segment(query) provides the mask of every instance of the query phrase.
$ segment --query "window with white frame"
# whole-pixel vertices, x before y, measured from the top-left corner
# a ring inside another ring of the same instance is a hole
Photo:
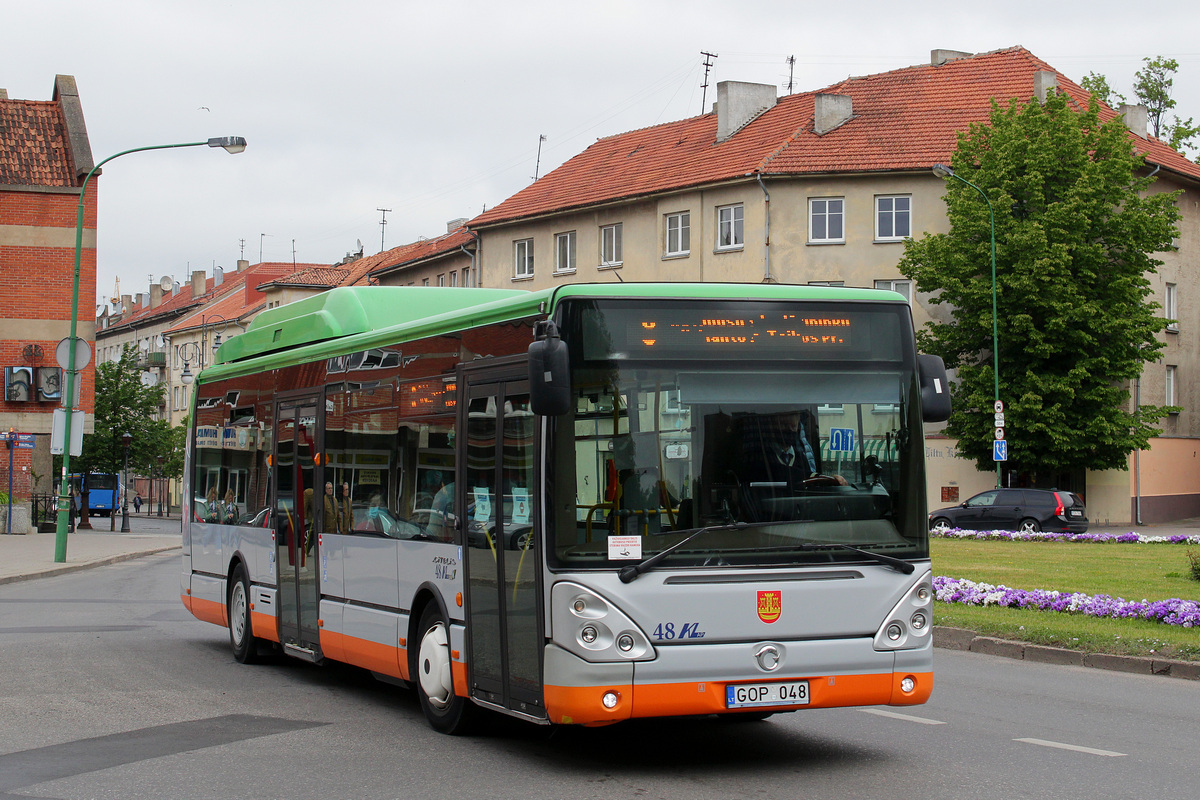
[[[1178,332],[1178,310],[1177,285],[1173,283],[1166,283],[1165,287],[1164,308],[1164,315],[1170,321],[1167,326],[1166,330],[1173,332]]]
[[[744,209],[742,204],[717,207],[717,237],[716,250],[740,249],[744,243]]]
[[[690,253],[690,212],[687,211],[666,215],[666,237],[665,256],[682,256]]]
[[[465,288],[470,286],[470,268],[465,266],[462,270],[462,284]]]
[[[1165,369],[1164,394],[1164,405],[1171,406],[1176,405],[1176,387],[1177,367],[1173,365],[1168,365]]]
[[[618,223],[600,227],[601,248],[600,259],[600,267],[614,267],[622,264],[622,223]]]
[[[844,198],[810,198],[809,203],[809,243],[845,243],[844,224]]]
[[[446,284],[446,278],[445,273],[441,273],[437,275],[437,287],[444,287]]]
[[[430,278],[426,277],[422,279],[422,286],[429,286],[429,279]]]
[[[807,285],[816,286],[842,287],[846,284],[843,280],[817,281],[809,281]]]
[[[514,241],[514,278],[528,278],[534,276],[534,251],[532,238]]]
[[[874,280],[874,287],[877,289],[882,289],[896,292],[904,296],[907,301],[911,304],[912,300],[912,282],[909,280]]]
[[[556,234],[556,256],[555,271],[560,273],[565,272],[576,272],[576,231],[571,231]]]
[[[876,213],[875,240],[880,241],[893,241],[905,239],[911,236],[911,195],[898,195],[896,196],[879,196],[875,197]]]
[[[452,270],[449,274],[449,285],[452,287],[458,287],[458,275],[457,271]]]

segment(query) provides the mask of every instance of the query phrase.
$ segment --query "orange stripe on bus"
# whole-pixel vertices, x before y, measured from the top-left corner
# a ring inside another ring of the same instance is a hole
[[[552,722],[569,724],[602,725],[630,718],[712,714],[726,712],[725,682],[674,683],[581,687],[545,686],[546,709]],[[885,673],[879,674],[809,677],[810,704],[800,706],[785,706],[784,710],[810,708],[880,705],[912,705],[926,702],[933,688],[933,673]],[[602,702],[603,695],[611,690],[620,696],[614,709],[605,708]],[[914,678],[916,686],[912,692],[905,694],[900,685],[906,677]]]
[[[225,604],[192,596],[190,600],[190,606],[185,599],[185,604],[197,619],[215,624],[224,627],[228,627]]]
[[[351,636],[326,630],[320,630],[320,642],[322,651],[331,658],[394,677],[404,678],[400,665],[403,651],[398,648]]]
[[[272,615],[260,612],[251,612],[251,627],[252,635],[260,639],[277,642],[280,641],[276,622],[276,618]]]

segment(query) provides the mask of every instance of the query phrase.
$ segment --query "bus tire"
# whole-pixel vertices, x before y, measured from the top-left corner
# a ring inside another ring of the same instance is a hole
[[[448,626],[435,602],[429,602],[422,611],[418,628],[418,647],[412,671],[413,677],[424,715],[433,729],[449,735],[461,735],[468,732],[477,710],[469,700],[454,693],[452,673],[452,660]]]
[[[236,661],[245,664],[251,664],[258,661],[258,641],[253,635],[252,630],[250,600],[250,585],[244,564],[238,563],[233,572],[230,585],[228,603],[230,642]]]

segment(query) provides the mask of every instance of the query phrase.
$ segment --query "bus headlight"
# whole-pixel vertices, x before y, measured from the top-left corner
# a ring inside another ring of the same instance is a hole
[[[873,644],[876,650],[890,650],[915,649],[925,646],[929,641],[932,630],[932,572],[926,572],[905,594],[903,598],[895,605],[875,635]]]
[[[629,617],[597,593],[578,584],[564,581],[554,584],[551,590],[551,640],[556,644],[588,661],[593,662],[647,660],[655,657],[655,651],[648,638]]]

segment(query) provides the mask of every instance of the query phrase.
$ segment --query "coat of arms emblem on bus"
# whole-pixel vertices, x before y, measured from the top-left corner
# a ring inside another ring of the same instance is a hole
[[[781,613],[782,599],[782,593],[778,590],[771,591],[757,591],[757,609],[759,618],[764,622],[769,624],[775,622],[779,617]]]

